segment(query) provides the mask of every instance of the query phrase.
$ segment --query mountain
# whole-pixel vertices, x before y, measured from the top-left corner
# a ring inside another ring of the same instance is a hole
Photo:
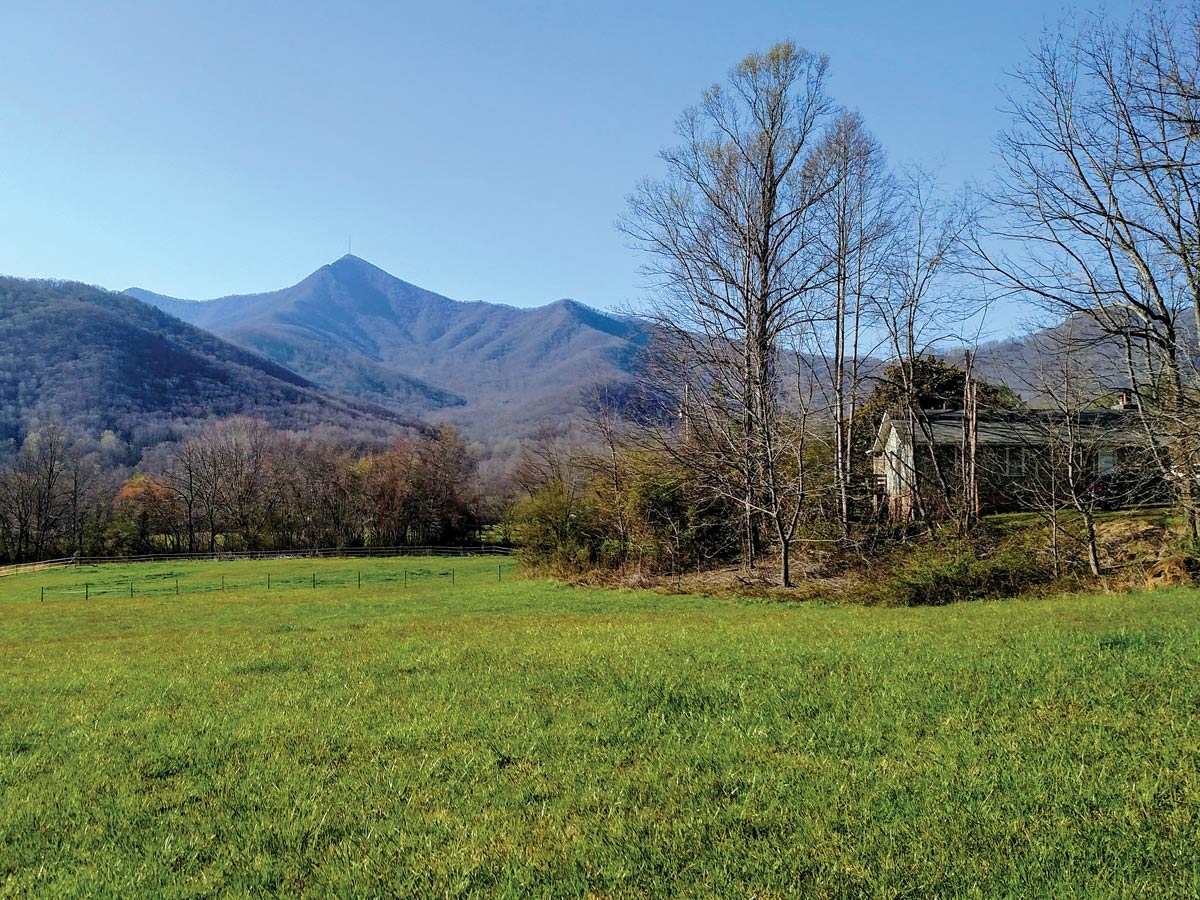
[[[973,353],[976,376],[984,380],[1009,387],[1030,404],[1039,406],[1063,395],[1065,373],[1069,371],[1072,390],[1077,396],[1113,396],[1129,389],[1130,382],[1123,343],[1117,337],[1103,333],[1094,322],[1084,316],[1077,316],[1021,335],[982,344]],[[947,354],[948,361],[963,365],[965,350]]]
[[[366,261],[349,255],[321,268],[292,287],[268,293],[193,302],[133,288],[126,293],[229,340],[256,351],[328,389],[385,406],[397,412],[450,421],[479,439],[530,434],[541,422],[558,420],[575,412],[597,385],[628,387],[636,358],[648,340],[648,330],[639,323],[609,315],[568,299],[533,309],[453,300],[398,279]]]
[[[381,439],[414,423],[391,411],[331,395],[299,375],[251,351],[232,344],[131,297],[76,283],[0,278],[0,440],[19,440],[30,426],[50,420],[64,421],[96,434],[108,429],[129,442],[143,446],[188,432],[213,419],[242,413],[262,417],[280,427],[302,429],[321,424]]]

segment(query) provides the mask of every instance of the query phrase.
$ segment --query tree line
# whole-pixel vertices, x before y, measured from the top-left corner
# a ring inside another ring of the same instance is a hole
[[[169,449],[160,465],[130,474],[107,463],[98,445],[55,423],[34,430],[0,469],[0,560],[16,562],[74,555],[116,555],[319,548],[456,544],[478,539],[485,516],[474,459],[460,435],[449,426],[397,439],[390,446],[360,451],[274,428],[262,420],[235,416]]]

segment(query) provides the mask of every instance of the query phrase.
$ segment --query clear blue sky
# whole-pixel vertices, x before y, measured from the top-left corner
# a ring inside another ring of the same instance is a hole
[[[679,113],[746,54],[786,38],[832,57],[832,93],[841,104],[858,110],[894,160],[941,168],[946,184],[986,180],[993,164],[993,137],[1002,124],[1006,73],[1020,64],[1045,23],[1055,23],[1068,7],[1029,0],[1006,2],[715,2],[325,2],[57,2],[0,2],[0,274],[78,279],[116,289],[138,286],[180,297],[199,298],[280,288],[344,254],[351,234],[354,253],[402,278],[457,299],[538,305],[569,296],[603,309],[637,304],[639,258],[613,226],[638,178],[655,173]],[[1131,2],[1108,2],[1110,13],[1126,16]]]

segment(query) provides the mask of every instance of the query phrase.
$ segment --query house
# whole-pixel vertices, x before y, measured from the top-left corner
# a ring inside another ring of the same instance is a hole
[[[954,496],[971,497],[979,513],[1076,505],[1079,501],[1097,507],[1119,507],[1166,502],[1167,488],[1148,448],[1135,407],[1124,405],[1117,409],[1079,411],[1068,416],[1057,410],[995,410],[978,412],[973,424],[963,410],[924,411],[918,416],[885,414],[871,450],[875,479],[875,506],[895,520],[911,519],[920,498],[928,515],[946,513],[943,480]],[[973,486],[964,490],[964,473],[974,473]]]

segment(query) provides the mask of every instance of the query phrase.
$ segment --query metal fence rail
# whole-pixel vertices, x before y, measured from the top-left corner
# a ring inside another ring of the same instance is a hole
[[[284,574],[266,564],[232,572],[220,572],[217,578],[209,567],[188,572],[184,566],[163,567],[164,571],[144,573],[135,578],[133,572],[117,570],[99,571],[86,564],[72,573],[77,580],[69,584],[40,584],[37,591],[41,601],[69,598],[89,600],[111,597],[177,597],[252,589],[256,592],[281,593],[332,588],[363,590],[382,587],[405,591],[423,584],[445,581],[452,587],[471,587],[490,582],[499,583],[512,576],[518,567],[515,562],[501,555],[491,555],[495,562],[481,568],[477,562],[464,573],[454,565],[454,557],[443,557],[443,561],[433,562],[416,557],[399,557],[413,562],[413,569],[408,562],[368,567],[367,571],[347,565],[334,569],[295,571],[299,567],[293,563]],[[198,582],[197,573],[210,579]]]
[[[0,577],[27,572],[33,572],[75,565],[99,565],[113,563],[189,561],[216,561],[327,558],[346,558],[359,559],[416,556],[455,557],[484,556],[511,556],[514,552],[511,548],[482,544],[465,546],[423,546],[344,548],[319,548],[302,550],[159,554],[89,557],[76,557],[17,564],[0,567]]]
[[[9,565],[0,567],[0,577],[27,572],[33,572],[74,565],[76,561],[72,558],[59,559]]]

